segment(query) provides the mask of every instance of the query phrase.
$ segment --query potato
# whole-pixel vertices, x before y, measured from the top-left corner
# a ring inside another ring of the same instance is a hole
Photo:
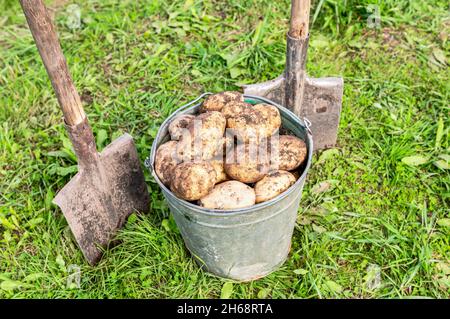
[[[189,129],[194,128],[197,121],[201,121],[200,126],[199,124],[200,130],[200,135],[208,138],[212,137],[213,138],[222,138],[225,132],[226,124],[226,119],[220,112],[212,111],[210,112],[198,115],[195,119],[194,122],[189,125]]]
[[[290,171],[294,170],[300,166],[304,161],[306,159],[307,151],[306,145],[304,141],[294,136],[288,135],[280,135],[278,142],[278,160],[275,160],[276,164],[278,164],[278,169],[283,170]]]
[[[216,173],[216,179],[215,183],[217,184],[224,181],[228,180],[228,176],[226,174],[224,167],[224,159],[223,157],[221,158],[216,158],[210,161],[210,162],[214,168],[214,169]]]
[[[226,174],[231,178],[244,183],[253,183],[258,181],[263,178],[269,169],[269,162],[268,157],[264,150],[262,150],[254,145],[240,144],[227,153],[225,165],[224,165]]]
[[[238,92],[232,91],[226,91],[221,93],[211,95],[206,98],[202,104],[200,111],[201,113],[205,112],[214,111],[221,111],[224,106],[228,103],[240,101],[243,102],[244,98],[242,94]]]
[[[155,170],[157,175],[163,184],[167,186],[170,185],[172,175],[173,171],[180,161],[177,157],[176,152],[178,143],[175,141],[169,141],[159,146],[156,153],[155,164]]]
[[[197,200],[207,195],[214,187],[216,179],[216,173],[211,163],[207,162],[197,162],[195,163],[182,163],[177,165],[174,170],[171,181],[170,188],[177,197],[190,201]]]
[[[183,134],[178,144],[177,149],[178,157],[182,159],[185,162],[203,160],[208,160],[215,156],[220,150],[220,148],[223,144],[223,139],[226,123],[225,117],[219,112],[213,111],[205,113],[199,115],[189,124],[188,128],[189,134]]]
[[[234,101],[224,105],[221,111],[221,112],[225,117],[227,119],[231,117],[233,117],[241,113],[246,109],[252,108],[252,105],[248,103],[240,101]]]
[[[173,119],[169,125],[168,129],[172,140],[178,141],[189,125],[195,117],[194,115],[184,114],[177,116],[174,120]]]
[[[264,127],[263,116],[261,112],[252,108],[244,109],[238,114],[227,119],[227,128],[229,128],[232,134],[233,134],[240,140],[245,143],[254,142],[259,140],[264,134]]]
[[[267,104],[263,103],[264,104],[258,104],[253,106],[253,108],[261,112],[263,119],[264,127],[263,125],[264,131],[264,135],[265,137],[269,137],[276,133],[280,127],[281,125],[281,117],[278,108],[272,105]]]
[[[270,173],[262,179],[256,183],[254,188],[256,197],[256,203],[264,202],[274,198],[285,191],[292,185],[297,181],[294,175],[289,172],[281,170],[277,170]]]
[[[277,107],[266,104],[259,104],[249,108],[243,107],[240,112],[227,118],[227,127],[241,140],[245,143],[252,142],[257,142],[264,138],[268,138],[278,131],[281,125],[281,117]]]
[[[228,181],[217,185],[214,188],[209,194],[199,200],[199,205],[206,208],[215,209],[224,209],[222,210],[243,208],[251,206],[255,204],[255,193],[253,189],[249,186],[245,184],[238,181]]]

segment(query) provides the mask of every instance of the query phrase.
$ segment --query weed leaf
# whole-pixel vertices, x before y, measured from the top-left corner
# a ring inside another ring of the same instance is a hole
[[[23,283],[19,281],[9,280],[5,280],[0,284],[0,288],[3,290],[8,291],[12,291],[17,289],[23,286]]]
[[[187,10],[193,6],[194,4],[194,0],[186,0],[183,6],[183,10]]]
[[[98,148],[102,148],[104,146],[104,142],[107,140],[108,136],[107,131],[103,129],[100,129],[97,134],[96,145],[97,143]]]
[[[442,154],[437,157],[441,159],[436,161],[435,160],[434,165],[441,169],[446,170],[450,169],[450,155]]]
[[[51,157],[66,158],[70,158],[70,156],[66,151],[62,150],[58,151],[52,151],[47,153],[47,156]]]
[[[324,162],[339,155],[340,153],[338,149],[334,148],[332,149],[330,149],[323,151],[318,160],[316,163],[317,164],[323,163]]]
[[[323,227],[319,225],[313,224],[312,225],[313,231],[319,234],[321,234],[327,231],[326,230],[324,227]]]
[[[297,269],[293,271],[295,274],[300,275],[302,276],[307,274],[309,271],[305,269]]]
[[[17,229],[16,228],[16,226],[12,223],[5,217],[0,216],[0,225],[2,225],[6,228],[13,230]]]
[[[108,33],[106,36],[106,39],[109,44],[114,44],[114,37],[112,33]]]
[[[441,144],[442,136],[443,138],[444,128],[444,124],[443,119],[441,116],[438,121],[435,146],[437,149],[440,148]]]
[[[263,299],[267,298],[268,294],[269,296],[270,290],[271,289],[265,288],[263,289],[262,289],[258,292],[257,296],[259,299]]]
[[[234,67],[229,70],[230,72],[231,78],[235,79],[236,78],[240,76],[240,75],[244,73],[244,70],[242,68],[236,67]]]
[[[57,255],[56,260],[55,260],[59,267],[63,270],[65,270],[65,262],[62,256],[61,255]]]
[[[381,267],[375,264],[370,264],[367,269],[367,273],[364,278],[367,289],[371,291],[378,289],[381,285]]]
[[[22,280],[26,282],[31,282],[36,281],[36,280],[45,276],[43,273],[35,273],[28,275]]]
[[[220,298],[223,299],[229,299],[231,297],[233,290],[233,283],[231,282],[225,282],[221,290],[221,294]]]
[[[264,25],[264,20],[261,20],[258,24],[255,30],[252,40],[252,46],[255,46],[260,40],[260,38],[262,34],[262,29]]]
[[[443,160],[439,160],[434,162],[435,166],[436,166],[441,169],[447,170],[450,169],[450,164],[447,162]]]
[[[1,274],[0,272],[0,281],[3,281],[10,280],[9,274],[5,273]]]
[[[166,230],[164,231],[170,232],[171,230],[169,225],[169,221],[168,219],[164,219],[161,224],[161,226]]]
[[[311,190],[311,193],[316,194],[327,192],[329,190],[334,186],[340,182],[337,180],[327,180],[318,183],[313,186]]]
[[[324,36],[320,36],[320,35],[318,36],[310,42],[311,47],[320,49],[321,48],[325,48],[329,46],[329,42],[327,38]]]
[[[402,160],[403,163],[409,166],[417,166],[422,165],[428,162],[429,161],[429,157],[419,155],[416,155],[412,156],[404,157]]]
[[[44,220],[44,219],[40,217],[36,218],[34,218],[28,221],[25,225],[25,227],[33,228],[37,225],[45,221]]]
[[[446,57],[443,51],[439,49],[435,48],[432,52],[435,59],[438,62],[444,66],[447,64]]]
[[[443,219],[439,219],[437,222],[438,225],[444,227],[450,227],[450,218],[441,218]]]
[[[65,167],[57,167],[56,169],[56,173],[60,176],[64,176],[75,173],[78,171],[78,166],[76,165],[71,165],[73,166]]]
[[[325,284],[329,291],[336,293],[341,293],[343,289],[342,286],[335,282],[331,280],[329,280],[325,282]]]

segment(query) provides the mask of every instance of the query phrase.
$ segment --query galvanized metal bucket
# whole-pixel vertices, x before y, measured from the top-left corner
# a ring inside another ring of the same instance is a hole
[[[246,101],[254,104],[259,103],[267,103],[275,106],[279,109],[282,119],[282,126],[293,134],[305,141],[308,150],[307,159],[301,168],[302,174],[295,184],[286,191],[270,201],[260,203],[250,207],[231,211],[207,209],[178,198],[161,182],[154,170],[155,157],[158,146],[169,140],[168,126],[172,119],[180,114],[196,114],[203,98],[212,93],[205,93],[193,101],[183,106],[166,119],[160,128],[152,146],[150,157],[146,161],[146,165],[161,188],[167,202],[187,247],[198,263],[215,275],[240,281],[248,281],[257,279],[267,275],[282,265],[287,258],[296,221],[303,186],[311,163],[313,148],[312,136],[307,120],[301,120],[295,114],[283,107],[267,99],[249,95],[244,95]]]

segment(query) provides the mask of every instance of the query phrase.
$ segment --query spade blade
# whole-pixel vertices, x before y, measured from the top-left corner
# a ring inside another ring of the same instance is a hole
[[[132,138],[129,134],[124,134],[109,145],[99,155],[98,160],[95,164],[88,166],[80,166],[79,171],[57,195],[54,200],[63,212],[78,244],[89,264],[94,265],[101,259],[103,249],[107,247],[116,234],[117,230],[121,228],[129,215],[135,212],[147,212],[149,207],[149,196],[137,152]]]

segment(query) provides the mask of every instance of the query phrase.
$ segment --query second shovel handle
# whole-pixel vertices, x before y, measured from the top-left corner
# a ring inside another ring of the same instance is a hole
[[[86,118],[81,102],[70,75],[55,29],[45,6],[42,0],[20,0],[21,5],[37,47],[49,76],[60,106],[63,112],[66,123],[71,126],[81,123]]]
[[[300,39],[304,39],[308,38],[309,28],[310,0],[292,0],[291,7],[291,17],[289,35],[294,38]]]

